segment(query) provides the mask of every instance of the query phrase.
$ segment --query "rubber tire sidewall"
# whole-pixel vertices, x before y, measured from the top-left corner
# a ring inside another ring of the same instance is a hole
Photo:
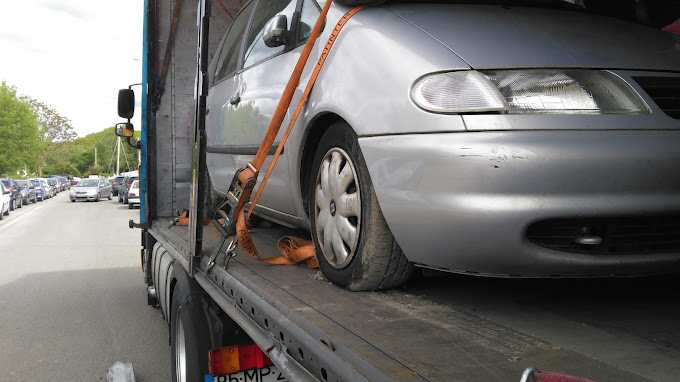
[[[311,225],[312,239],[315,246],[320,269],[325,277],[331,282],[354,291],[363,291],[380,289],[380,285],[387,270],[394,239],[385,221],[379,206],[370,178],[365,161],[361,152],[356,134],[345,121],[337,121],[326,132],[318,145],[312,167],[309,193],[310,197],[309,206],[309,214]],[[330,149],[335,148],[340,148],[348,154],[353,162],[359,183],[359,187],[361,202],[361,224],[358,243],[354,256],[348,265],[341,269],[337,269],[330,265],[324,256],[317,238],[316,230],[315,213],[316,204],[314,198],[316,190],[316,180],[320,163]],[[366,230],[370,226],[371,234],[367,235]]]
[[[211,348],[211,342],[207,331],[209,324],[204,311],[203,300],[196,294],[189,295],[187,291],[181,285],[183,284],[178,282],[172,300],[172,307],[170,327],[171,361],[172,381],[177,381],[176,358],[176,350],[178,319],[179,316],[183,324],[184,332],[187,376],[186,377],[188,382],[204,382],[204,375],[208,374],[208,352]]]

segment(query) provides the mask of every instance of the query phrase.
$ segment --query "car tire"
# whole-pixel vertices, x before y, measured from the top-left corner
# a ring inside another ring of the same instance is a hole
[[[320,268],[323,274],[329,281],[354,291],[363,291],[394,288],[403,285],[413,274],[413,264],[408,261],[393,236],[385,220],[377,200],[364,159],[359,146],[357,136],[346,122],[338,121],[327,130],[321,139],[313,162],[309,190],[309,212],[312,236]],[[346,201],[338,203],[341,198]]]
[[[96,198],[95,201],[95,202],[99,202],[101,197],[102,196],[98,193]]]
[[[112,194],[109,194],[108,199],[109,201],[112,200]]]
[[[16,210],[15,209],[15,205],[16,203],[14,198],[13,197],[10,201],[10,206],[9,210],[12,211]]]
[[[5,214],[1,213],[0,214],[0,220],[3,220],[4,217],[2,216]],[[0,205],[0,210],[2,207],[2,205]]]
[[[71,202],[75,202],[75,200],[71,200]]]
[[[10,210],[8,207],[7,211],[4,212],[4,215],[7,216],[10,214]]]
[[[21,199],[20,198],[17,208],[22,208],[23,206],[23,200]],[[15,203],[16,205],[16,202]]]
[[[124,204],[128,204],[129,203],[127,195],[125,197],[124,195],[123,202]]]
[[[128,206],[129,209],[133,209],[133,207],[134,207],[132,203],[129,203]]]
[[[171,310],[170,331],[170,339],[172,359],[172,381],[204,382],[204,375],[208,374],[208,353],[211,348],[211,343],[208,331],[209,324],[205,311],[204,299],[195,294],[191,294],[178,282],[173,294]]]

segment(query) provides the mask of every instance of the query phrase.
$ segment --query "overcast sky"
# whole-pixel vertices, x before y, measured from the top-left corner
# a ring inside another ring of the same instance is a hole
[[[131,84],[141,82],[142,60],[143,0],[94,1],[90,0],[0,0],[0,80],[16,87],[19,95],[25,95],[49,105],[62,116],[69,119],[80,137],[99,131],[122,121],[117,114],[117,91]],[[133,121],[136,130],[141,128],[138,108]],[[138,105],[141,100],[140,86],[134,87]]]

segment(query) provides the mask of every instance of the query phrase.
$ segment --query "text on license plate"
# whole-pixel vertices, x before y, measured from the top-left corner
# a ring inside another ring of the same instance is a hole
[[[259,369],[254,369],[232,374],[213,377],[209,375],[205,375],[205,382],[288,382],[287,378],[274,366],[266,366]]]

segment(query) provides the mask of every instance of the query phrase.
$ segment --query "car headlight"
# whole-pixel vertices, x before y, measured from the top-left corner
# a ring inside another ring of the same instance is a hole
[[[412,98],[417,105],[426,110],[441,113],[475,113],[492,111],[514,114],[596,114],[613,113],[646,114],[649,110],[644,102],[634,89],[619,77],[607,71],[587,70],[553,70],[531,69],[527,70],[468,71],[441,73],[425,76],[415,83],[412,90]]]

